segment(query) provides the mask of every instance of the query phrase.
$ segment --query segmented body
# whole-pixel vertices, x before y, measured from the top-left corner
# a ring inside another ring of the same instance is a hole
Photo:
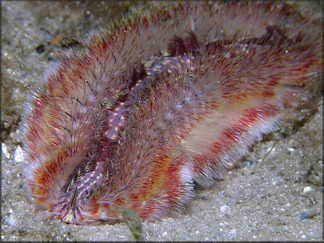
[[[179,4],[175,7],[138,15],[116,26],[99,38],[94,37],[84,52],[69,56],[63,60],[57,71],[48,77],[48,90],[37,94],[33,102],[34,107],[28,116],[25,131],[25,141],[31,165],[27,171],[27,181],[32,199],[50,215],[55,215],[64,222],[80,224],[103,220],[107,221],[123,219],[117,207],[128,208],[138,213],[141,218],[151,220],[182,211],[185,203],[193,197],[193,181],[205,186],[211,184],[227,170],[230,163],[236,162],[246,151],[248,146],[264,133],[271,131],[283,113],[284,106],[295,100],[295,94],[291,86],[302,84],[312,72],[320,72],[322,68],[322,45],[319,33],[303,33],[306,28],[315,24],[290,11],[286,4],[268,3],[219,3]],[[300,23],[291,28],[290,23]],[[285,22],[290,28],[281,27]]]

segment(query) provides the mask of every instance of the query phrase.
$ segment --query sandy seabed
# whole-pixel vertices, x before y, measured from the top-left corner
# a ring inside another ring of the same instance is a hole
[[[323,159],[322,155],[323,137],[323,107],[321,94],[315,91],[311,101],[297,112],[291,113],[285,122],[274,131],[255,144],[247,155],[239,164],[237,168],[229,172],[215,186],[206,189],[195,188],[196,198],[188,204],[184,213],[175,218],[166,218],[153,223],[143,222],[144,239],[155,241],[183,241],[188,240],[203,241],[207,240],[214,241],[238,240],[251,241],[271,240],[290,241],[319,241],[323,239]],[[2,205],[1,240],[6,241],[125,241],[134,239],[125,224],[83,226],[67,225],[55,219],[42,219],[28,200],[26,193],[23,170],[26,164],[21,150],[20,125],[21,114],[26,108],[26,102],[34,90],[41,86],[44,81],[44,72],[54,63],[49,56],[43,55],[49,50],[52,41],[61,36],[66,38],[66,46],[62,45],[57,50],[67,50],[71,45],[80,47],[91,31],[101,29],[112,19],[127,11],[136,11],[138,4],[99,2],[90,3],[86,2],[16,2],[2,1],[1,70],[2,74],[1,87],[2,129],[1,179]],[[320,82],[321,77],[315,77],[313,82]]]

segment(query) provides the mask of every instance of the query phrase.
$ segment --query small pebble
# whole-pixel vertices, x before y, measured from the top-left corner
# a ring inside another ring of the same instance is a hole
[[[308,186],[304,188],[303,191],[304,194],[308,193],[313,191],[313,188],[309,186]]]
[[[24,153],[21,147],[19,146],[18,146],[15,152],[14,157],[16,162],[23,162],[24,160],[24,156],[23,152]]]
[[[2,143],[2,151],[6,158],[9,159],[10,158],[10,154],[6,145],[7,144]]]

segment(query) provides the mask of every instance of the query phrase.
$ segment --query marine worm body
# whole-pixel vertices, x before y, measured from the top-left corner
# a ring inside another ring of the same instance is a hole
[[[125,18],[121,23],[111,26],[106,33],[93,37],[85,50],[68,55],[61,61],[56,70],[47,77],[47,89],[35,95],[24,124],[25,144],[29,165],[26,171],[27,185],[32,201],[50,216],[55,216],[66,223],[83,224],[98,221],[109,221],[122,220],[118,207],[133,209],[142,219],[153,220],[181,212],[186,202],[193,198],[193,182],[205,186],[210,185],[228,169],[229,163],[234,163],[240,159],[254,141],[264,133],[270,132],[283,114],[285,106],[296,101],[296,87],[304,83],[310,75],[322,71],[322,33],[309,31],[316,23],[294,11],[289,5],[270,2],[211,2],[188,3],[156,7],[147,12]]]

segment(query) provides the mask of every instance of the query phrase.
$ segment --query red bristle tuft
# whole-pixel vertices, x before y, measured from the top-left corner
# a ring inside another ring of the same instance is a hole
[[[167,49],[169,54],[169,56],[173,57],[178,55],[182,55],[186,53],[187,51],[183,39],[178,36],[176,34],[170,42]]]

